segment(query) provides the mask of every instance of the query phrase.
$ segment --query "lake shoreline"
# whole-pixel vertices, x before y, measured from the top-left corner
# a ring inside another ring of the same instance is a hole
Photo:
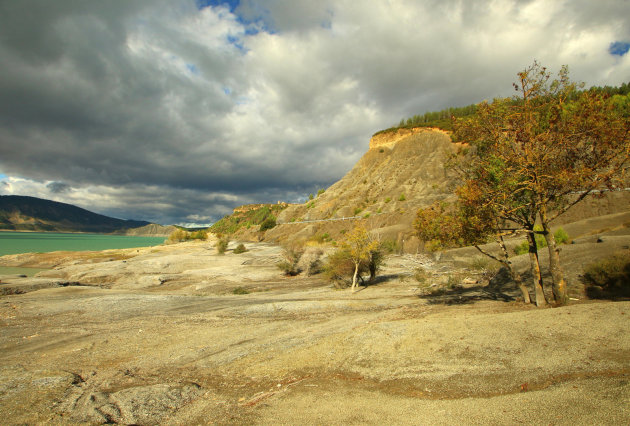
[[[144,236],[85,233],[41,232],[0,231],[0,256],[30,253],[46,253],[58,251],[95,251],[147,247],[152,247],[163,244],[166,238],[162,236]]]

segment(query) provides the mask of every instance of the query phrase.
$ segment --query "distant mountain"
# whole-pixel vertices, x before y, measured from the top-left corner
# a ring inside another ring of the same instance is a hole
[[[33,197],[8,195],[9,196],[0,196],[0,229],[6,230],[29,231],[78,232],[112,233],[145,226],[151,224],[145,221],[123,220],[97,214],[73,205]]]

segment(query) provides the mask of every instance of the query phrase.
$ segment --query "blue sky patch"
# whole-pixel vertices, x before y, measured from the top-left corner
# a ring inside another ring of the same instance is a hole
[[[186,64],[186,67],[191,73],[195,75],[199,75],[200,73],[200,72],[197,66],[193,64]]]
[[[611,43],[608,50],[611,55],[622,56],[624,56],[630,49],[630,42],[623,42],[617,41],[612,43]]]
[[[196,3],[198,9],[200,10],[207,7],[226,6],[229,8],[230,12],[234,12],[234,11],[238,6],[241,0],[197,0]]]

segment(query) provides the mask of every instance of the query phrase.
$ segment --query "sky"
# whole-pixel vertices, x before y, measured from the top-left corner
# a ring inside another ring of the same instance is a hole
[[[413,115],[513,94],[512,83],[518,73],[536,60],[554,72],[568,64],[572,79],[590,86],[617,85],[630,81],[630,1],[624,0],[251,0],[0,0],[0,195],[27,195],[74,204],[95,212],[119,218],[145,220],[162,224],[203,225],[213,223],[239,205],[263,202],[298,202],[341,178],[367,150],[371,135]]]

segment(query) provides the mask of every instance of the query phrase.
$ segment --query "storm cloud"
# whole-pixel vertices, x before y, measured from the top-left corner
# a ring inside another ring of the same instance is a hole
[[[168,223],[211,223],[239,204],[252,202],[296,201],[342,177],[366,150],[371,134],[408,116],[451,106],[459,106],[510,93],[515,74],[536,59],[554,71],[568,63],[573,78],[591,85],[620,84],[630,75],[630,55],[611,54],[611,44],[630,41],[630,4],[624,0],[590,1],[514,0],[470,2],[451,0],[330,1],[248,0],[227,2],[182,0],[165,1],[9,0],[0,2],[0,172],[5,175],[0,192],[37,196],[75,204],[103,214]]]

